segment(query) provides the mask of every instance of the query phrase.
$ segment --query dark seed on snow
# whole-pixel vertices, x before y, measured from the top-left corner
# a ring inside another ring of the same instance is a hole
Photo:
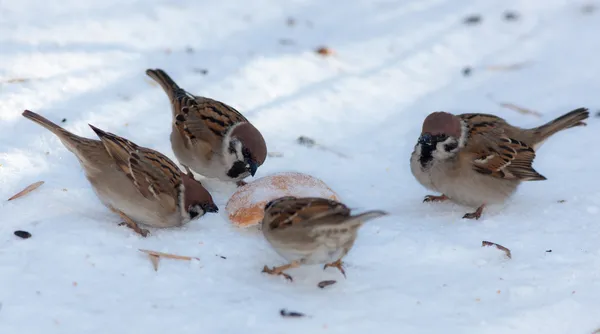
[[[511,11],[507,11],[505,12],[504,13],[504,19],[507,21],[515,21],[519,19],[519,14],[515,12]]]
[[[472,15],[467,16],[463,19],[463,23],[469,25],[473,25],[478,24],[482,21],[482,17],[480,15],[474,14]]]
[[[305,314],[298,312],[290,311],[284,310],[286,309],[281,309],[280,311],[280,315],[283,317],[304,317],[305,315]]]
[[[316,143],[317,142],[313,139],[308,137],[302,136],[301,136],[297,138],[297,143],[304,146],[311,147],[315,145]]]
[[[62,119],[62,123],[64,123],[68,120],[65,118],[64,118]]]
[[[15,235],[21,238],[26,239],[31,237],[32,236],[31,233],[30,233],[26,231],[18,230],[14,232]]]
[[[546,250],[547,253],[551,253],[552,252],[551,248],[550,250]]]
[[[318,287],[322,289],[330,285],[332,285],[336,283],[336,281],[334,280],[326,280],[318,283]]]
[[[463,76],[469,76],[471,74],[472,70],[472,68],[470,67],[464,67],[462,71]]]

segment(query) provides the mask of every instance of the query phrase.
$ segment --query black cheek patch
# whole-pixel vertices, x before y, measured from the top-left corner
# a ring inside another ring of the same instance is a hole
[[[245,173],[247,173],[246,163],[242,161],[236,161],[231,168],[227,173],[228,176],[232,178],[236,178]]]
[[[449,143],[444,146],[444,149],[448,152],[449,152],[457,148],[458,147],[458,143]]]

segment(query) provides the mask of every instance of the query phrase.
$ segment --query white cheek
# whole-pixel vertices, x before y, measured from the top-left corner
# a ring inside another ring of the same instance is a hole
[[[445,145],[456,142],[453,139],[449,138],[442,142],[438,142],[436,145],[436,149],[432,152],[432,156],[437,159],[442,160],[448,159],[455,156],[458,150],[458,148],[455,149],[449,152],[445,150]]]

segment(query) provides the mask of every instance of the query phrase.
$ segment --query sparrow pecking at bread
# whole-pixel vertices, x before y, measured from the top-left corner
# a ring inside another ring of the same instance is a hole
[[[66,130],[34,112],[25,109],[22,115],[48,129],[58,137],[66,148],[76,156],[95,192],[104,205],[121,216],[127,226],[145,237],[149,231],[139,227],[138,223],[152,227],[163,228],[180,226],[209,212],[217,212],[218,209],[209,193],[200,183],[181,171],[172,161],[159,152],[139,146],[125,139],[89,125],[101,140],[96,140],[80,137]]]
[[[455,115],[445,112],[434,112],[425,118],[421,133],[410,160],[411,170],[416,179],[426,188],[443,194],[439,196],[430,195],[425,197],[424,202],[451,200],[457,203],[478,208],[475,212],[465,214],[463,218],[479,219],[486,205],[501,203],[513,194],[522,181],[533,181],[546,179],[531,166],[536,155],[536,151],[546,139],[559,131],[586,124],[582,121],[590,117],[586,108],[578,108],[544,125],[529,130],[510,125],[503,119],[493,115],[476,113]]]
[[[368,221],[388,214],[383,211],[377,210],[365,212],[357,215],[351,215],[351,210],[343,204],[332,200],[321,198],[307,198],[284,197],[268,202],[265,206],[265,213],[262,222],[262,233],[278,254],[285,258],[289,263],[282,266],[270,268],[265,265],[263,272],[273,275],[281,275],[291,281],[292,277],[283,271],[303,265],[318,264],[325,264],[324,268],[335,267],[345,276],[342,259],[352,247],[357,236],[358,229]]]
[[[250,175],[254,176],[259,166],[263,164],[267,155],[267,148],[263,137],[257,128],[248,121],[240,112],[224,103],[209,98],[193,95],[181,88],[161,69],[149,69],[145,72],[160,85],[169,97],[173,114],[172,123],[171,143],[174,154],[189,174],[193,171],[210,178],[236,182],[240,185],[244,184],[243,179]]]

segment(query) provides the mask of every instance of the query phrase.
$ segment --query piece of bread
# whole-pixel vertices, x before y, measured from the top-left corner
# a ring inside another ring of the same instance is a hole
[[[261,222],[264,215],[264,206],[270,201],[284,196],[307,197],[321,197],[339,201],[339,196],[322,181],[309,175],[295,172],[285,172],[263,177],[241,187],[235,192],[229,200],[226,206],[226,211],[231,222],[235,225],[245,227],[257,224]]]

